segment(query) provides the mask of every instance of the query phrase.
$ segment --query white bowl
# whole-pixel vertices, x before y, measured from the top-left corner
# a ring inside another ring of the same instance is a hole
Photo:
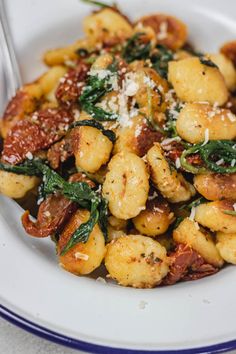
[[[77,277],[60,269],[57,262],[53,243],[49,240],[40,240],[31,238],[25,234],[21,225],[20,218],[22,211],[14,202],[0,196],[0,314],[4,317],[27,330],[50,340],[72,347],[98,353],[128,353],[148,351],[169,353],[176,351],[191,353],[218,352],[236,348],[236,308],[235,304],[236,286],[236,267],[228,266],[215,275],[195,282],[180,283],[174,286],[145,290],[125,288],[111,284],[104,284],[87,277]],[[46,69],[40,61],[44,50],[72,42],[82,34],[81,21],[91,8],[75,0],[9,0],[7,4],[10,21],[23,76],[25,81],[31,80]],[[223,42],[236,38],[236,23],[234,18],[236,11],[236,2],[232,0],[164,0],[120,0],[118,2],[127,14],[134,18],[153,12],[164,12],[175,15],[183,20],[189,27],[190,39],[198,49],[211,52],[216,51]]]

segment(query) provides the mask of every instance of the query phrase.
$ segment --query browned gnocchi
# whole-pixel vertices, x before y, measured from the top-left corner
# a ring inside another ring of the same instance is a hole
[[[103,186],[103,195],[108,201],[109,209],[114,216],[121,219],[129,219],[138,215],[145,207],[146,201],[148,197],[149,185],[149,177],[147,169],[143,160],[133,153],[120,153],[113,156],[109,164],[108,171]]]
[[[147,158],[151,171],[151,177],[158,190],[160,190],[163,196],[169,200],[170,202],[175,203],[188,200],[195,194],[195,190],[193,186],[185,180],[182,174],[177,172],[176,170],[170,167],[167,161],[164,156],[163,152],[160,145],[157,144],[148,151]]]
[[[199,227],[198,223],[186,217],[174,231],[173,236],[174,240],[179,243],[188,245],[198,252],[206,261],[218,267],[223,265],[223,260],[219,253],[217,248],[212,237],[209,232]]]
[[[81,242],[76,245],[72,248],[64,255],[60,255],[66,243],[71,236],[78,227],[89,219],[89,212],[82,210],[78,210],[72,217],[70,221],[66,226],[61,235],[58,245],[59,261],[61,266],[68,271],[77,274],[89,274],[98,267],[99,267],[104,257],[106,252],[105,241],[102,233],[98,225],[95,225],[86,243]]]
[[[166,232],[174,218],[174,214],[171,211],[168,202],[160,199],[161,198],[156,198],[152,200],[148,200],[146,205],[146,209],[140,212],[139,215],[134,218],[133,221],[135,227],[141,234],[153,237],[163,234]]]
[[[221,256],[225,261],[229,263],[236,264],[236,233],[228,234],[226,234],[222,232],[217,232],[216,241],[216,246]]]
[[[168,260],[165,248],[156,241],[150,238],[139,235],[125,235],[113,241],[108,245],[107,252],[105,259],[105,264],[111,277],[115,279],[120,285],[131,286],[137,288],[151,288],[159,284],[163,278],[168,274]]]
[[[178,97],[182,100],[186,102],[197,102],[204,101],[209,103],[213,105],[216,101],[221,107],[227,100],[228,96],[228,92],[225,81],[223,76],[217,67],[208,66],[201,62],[199,58],[192,57],[177,61],[173,61],[169,63],[169,67],[168,78],[172,84],[175,90]]]
[[[195,218],[196,221],[203,226],[207,227],[213,231],[218,231],[226,233],[232,233],[236,232],[236,219],[234,213],[234,209],[235,201],[227,199],[224,200],[219,200],[207,203],[204,203],[196,207],[196,211]]]
[[[180,137],[188,142],[192,143],[198,143],[204,141],[207,133],[209,140],[232,140],[236,138],[236,117],[230,110],[226,109],[222,109],[215,107],[210,106],[212,105],[201,103],[187,103],[181,111],[178,117],[176,124],[176,130]]]

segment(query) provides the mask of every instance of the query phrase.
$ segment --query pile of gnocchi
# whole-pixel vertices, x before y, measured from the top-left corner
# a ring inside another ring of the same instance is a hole
[[[77,275],[87,275],[106,267],[106,276],[121,285],[137,288],[151,288],[161,285],[171,285],[180,281],[195,280],[214,274],[228,263],[236,264],[236,51],[236,41],[225,43],[217,54],[197,52],[188,41],[188,29],[181,20],[169,15],[158,13],[145,16],[133,22],[114,5],[85,0],[97,7],[83,22],[85,37],[66,47],[50,50],[45,53],[43,59],[48,68],[47,72],[35,81],[20,88],[7,106],[0,123],[0,131],[2,140],[0,168],[0,193],[14,199],[26,210],[22,217],[22,224],[27,233],[33,237],[50,237],[55,244],[60,266],[66,270]]]

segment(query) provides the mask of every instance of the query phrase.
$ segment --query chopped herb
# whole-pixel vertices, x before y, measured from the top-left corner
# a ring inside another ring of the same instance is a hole
[[[75,127],[82,126],[88,126],[93,127],[101,131],[105,137],[106,136],[113,144],[115,142],[116,138],[116,136],[114,132],[110,130],[106,130],[100,123],[94,120],[84,120],[82,121],[76,121],[70,125],[69,129],[71,129]]]
[[[13,165],[2,163],[0,163],[0,170],[1,170],[13,173],[31,176],[39,176],[41,175],[37,168],[32,162],[32,160],[27,160],[23,163],[25,164],[17,165]]]
[[[205,144],[201,143],[195,145],[191,147],[183,152],[180,159],[181,165],[185,170],[194,174],[198,174],[205,173],[210,170],[216,173],[236,173],[236,166],[231,166],[232,159],[236,159],[236,155],[235,142],[227,140],[212,140]],[[187,161],[187,156],[198,153],[206,166],[195,167]],[[223,159],[226,165],[219,165],[216,163],[219,159]]]
[[[173,230],[177,228],[179,225],[184,219],[184,217],[182,216],[178,216],[175,220],[173,224],[171,226],[172,231]]]
[[[180,208],[179,206],[179,210],[182,210],[186,212],[186,215],[191,211],[191,209],[196,207],[201,204],[206,202],[207,201],[204,197],[200,197],[188,204],[183,204]],[[183,221],[186,216],[178,216],[175,220],[173,224],[171,225],[171,229],[173,230],[177,228],[182,221]]]
[[[112,87],[112,86],[107,84],[107,80],[105,79],[99,79],[98,76],[94,75],[90,75],[87,80],[86,85],[79,99],[79,101],[82,105],[86,103],[86,102],[95,103],[107,92],[111,91]]]
[[[166,47],[162,45],[157,45],[156,50],[152,55],[150,59],[151,59],[153,69],[156,70],[159,75],[164,78],[167,79],[168,73],[168,65],[169,61],[173,60],[174,56],[173,57],[173,52]]]
[[[203,57],[199,57],[200,62],[204,65],[208,66],[209,67],[218,68],[218,66],[209,59],[207,59]]]
[[[230,210],[225,210],[223,211],[224,213],[225,214],[233,216],[236,216],[236,211]]]
[[[93,229],[99,218],[99,213],[97,209],[97,203],[93,203],[92,206],[89,220],[86,222],[81,224],[80,226],[73,234],[66,245],[61,252],[62,256],[66,254],[72,247],[81,242],[86,243],[88,239],[90,234]]]
[[[118,119],[118,115],[111,112],[107,112],[101,108],[94,105],[100,100],[101,96],[102,97],[113,89],[112,85],[110,82],[111,75],[115,72],[110,70],[115,70],[116,64],[115,64],[108,69],[112,73],[105,78],[101,79],[96,75],[91,75],[89,76],[85,87],[82,94],[79,99],[79,103],[81,104],[83,110],[92,116],[95,120],[102,121],[113,121]]]
[[[82,2],[93,5],[103,8],[111,7],[111,6],[107,4],[100,1],[92,0],[81,0]]]
[[[87,64],[93,64],[97,58],[97,56],[91,56],[89,57],[84,59],[84,62]]]
[[[71,183],[66,181],[57,173],[39,159],[35,159],[33,160],[26,160],[23,164],[16,166],[12,166],[4,164],[0,164],[0,169],[3,170],[20,174],[43,176],[43,181],[41,187],[41,195],[44,197],[55,192],[59,192],[72,201],[78,203],[79,206],[90,210],[90,216],[89,220],[81,225],[74,233],[60,254],[64,254],[73,246],[80,242],[87,242],[90,234],[97,221],[102,227],[102,231],[105,231],[104,237],[106,238],[106,233],[107,203],[98,193],[92,190],[86,182],[75,182]]]
[[[118,115],[112,112],[108,112],[103,109],[100,107],[94,106],[94,105],[90,103],[87,103],[83,105],[83,109],[89,114],[96,120],[101,121],[116,121],[119,117]]]
[[[196,207],[201,204],[206,202],[207,201],[204,197],[200,197],[190,203],[189,204],[185,204],[180,207],[179,210],[190,210],[194,207]]]
[[[102,198],[98,210],[99,208],[99,218],[98,223],[105,238],[106,241],[108,237],[107,232],[108,214],[108,201],[106,199]]]
[[[84,58],[88,56],[89,54],[88,50],[84,48],[80,48],[76,50],[76,55],[77,53],[80,57]]]
[[[151,49],[151,42],[145,43],[142,40],[142,36],[146,34],[144,33],[139,32],[135,34],[130,38],[129,38],[123,49],[122,53],[122,57],[126,60],[126,62],[130,63],[135,60],[138,60],[145,59],[149,58]]]
[[[173,110],[167,110],[166,113],[167,120],[165,125],[164,130],[168,135],[168,136],[172,138],[178,136],[178,134],[176,128],[176,122],[177,120],[173,112]],[[175,111],[179,113],[181,109],[180,105],[179,104],[175,107]]]

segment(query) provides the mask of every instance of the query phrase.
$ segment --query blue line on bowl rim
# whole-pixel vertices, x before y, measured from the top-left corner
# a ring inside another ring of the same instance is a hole
[[[140,354],[144,353],[159,354],[174,354],[178,353],[189,354],[217,353],[221,353],[232,350],[236,349],[236,340],[226,342],[199,348],[195,348],[172,350],[145,350],[118,348],[110,347],[86,342],[63,335],[28,320],[12,311],[4,306],[0,304],[0,316],[4,319],[26,331],[45,339],[55,343],[63,345],[75,349],[80,350],[91,353],[100,354]]]

